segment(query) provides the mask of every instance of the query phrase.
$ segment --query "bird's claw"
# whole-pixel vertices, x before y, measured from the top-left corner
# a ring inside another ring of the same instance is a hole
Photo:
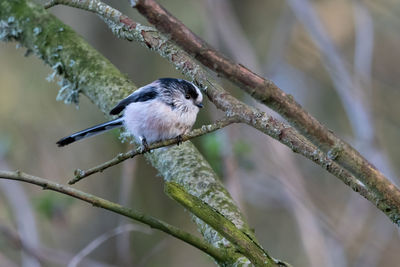
[[[181,143],[182,145],[183,140],[182,135],[178,135],[177,138],[176,136],[177,142],[178,147]]]
[[[142,151],[145,152],[149,151],[149,149],[150,151],[149,146],[147,142],[146,138],[142,138]]]

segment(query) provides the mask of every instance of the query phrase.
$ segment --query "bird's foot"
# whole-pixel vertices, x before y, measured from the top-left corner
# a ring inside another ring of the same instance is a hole
[[[178,147],[181,143],[182,145],[183,140],[182,135],[178,135],[176,138],[177,142]]]
[[[146,138],[143,137],[141,140],[142,144],[142,150],[143,152],[147,152],[150,151],[149,146],[147,142]]]

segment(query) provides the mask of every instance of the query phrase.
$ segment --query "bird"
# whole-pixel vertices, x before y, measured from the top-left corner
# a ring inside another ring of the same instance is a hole
[[[149,143],[175,138],[178,138],[178,145],[181,141],[181,136],[190,131],[196,120],[199,109],[203,107],[203,97],[201,92],[198,87],[191,82],[182,79],[170,78],[160,78],[138,89],[117,104],[109,113],[111,115],[118,115],[122,113],[118,118],[89,128],[72,134],[57,141],[56,144],[60,147],[65,146],[77,141],[100,134],[115,128],[124,127],[135,139],[140,144],[147,150]]]

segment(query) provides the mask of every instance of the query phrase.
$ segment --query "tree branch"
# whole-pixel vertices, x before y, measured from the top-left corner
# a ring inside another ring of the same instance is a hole
[[[60,91],[59,96],[67,102],[78,101],[78,93],[83,93],[106,114],[119,101],[137,88],[106,59],[92,48],[69,27],[58,20],[52,15],[45,11],[42,7],[27,0],[0,0],[0,40],[16,40],[54,69],[55,74],[64,75],[60,82],[63,86]],[[166,181],[174,181],[182,185],[189,194],[196,196],[222,214],[242,231],[255,238],[246,221],[215,173],[191,142],[186,142],[178,147],[174,146],[163,149],[159,149],[144,155],[160,173]],[[210,227],[200,220],[196,220],[197,226],[202,232],[206,241],[217,247],[228,245],[228,241]],[[242,263],[249,262],[244,256],[237,260]]]
[[[87,0],[83,1],[71,0],[54,0],[52,3],[64,4],[93,12],[99,15],[109,26],[114,33],[120,38],[124,38],[130,41],[134,40],[148,48],[155,51],[168,60],[185,75],[195,80],[198,85],[204,90],[210,100],[220,109],[231,115],[236,115],[245,123],[272,137],[287,146],[295,152],[299,153],[325,169],[368,200],[389,217],[392,221],[398,225],[400,216],[400,206],[396,200],[396,196],[377,188],[378,193],[365,186],[355,178],[352,174],[333,160],[338,157],[340,149],[332,150],[327,155],[293,128],[254,108],[243,103],[235,98],[217,84],[197,63],[191,56],[172,43],[170,40],[151,27],[143,26],[135,22],[117,10],[97,0]]]
[[[258,243],[236,228],[234,224],[225,218],[224,216],[217,212],[211,207],[197,198],[187,193],[177,184],[173,182],[167,182],[165,185],[165,190],[169,196],[181,204],[186,208],[190,210],[198,210],[197,216],[218,231],[222,235],[234,244],[235,244],[240,252],[250,259],[255,266],[289,266],[288,264],[274,259],[267,254]]]
[[[235,262],[239,255],[233,256],[220,248],[216,248],[197,237],[176,227],[171,225],[156,218],[131,209],[129,209],[118,204],[96,196],[80,191],[76,189],[59,184],[46,179],[34,176],[18,171],[13,172],[7,171],[0,171],[0,178],[24,182],[36,185],[41,187],[45,190],[49,190],[58,192],[84,201],[91,204],[96,207],[102,208],[127,217],[145,224],[177,238],[199,249],[214,258],[218,262]]]
[[[235,63],[212,48],[203,40],[196,35],[180,21],[172,15],[154,0],[138,0],[133,2],[133,6],[154,25],[157,29],[166,34],[172,40],[205,66],[231,81],[239,86],[253,97],[271,108],[280,114],[302,134],[309,140],[341,166],[346,169],[351,173],[369,189],[389,203],[388,212],[392,219],[396,224],[400,225],[400,191],[380,172],[351,146],[339,138],[313,117],[296,102],[293,97],[285,93],[271,81],[261,77],[245,67],[241,64]]]
[[[89,169],[85,171],[80,169],[76,169],[74,173],[75,177],[67,183],[74,184],[82,179],[87,177],[95,173],[104,171],[106,169],[122,162],[137,155],[145,153],[155,149],[172,145],[187,141],[191,139],[217,130],[229,125],[230,124],[239,122],[237,117],[226,117],[222,119],[217,121],[213,124],[209,125],[203,125],[201,128],[195,129],[188,133],[181,136],[181,138],[175,138],[167,140],[157,142],[150,144],[145,148],[140,147],[132,150],[125,153],[121,153],[112,159],[99,165]]]

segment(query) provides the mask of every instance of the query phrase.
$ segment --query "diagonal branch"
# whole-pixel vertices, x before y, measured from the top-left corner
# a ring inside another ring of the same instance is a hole
[[[391,208],[390,213],[400,213],[400,191],[381,173],[356,150],[348,144],[339,138],[313,117],[296,102],[292,96],[286,94],[270,80],[261,77],[242,65],[234,62],[227,58],[211,47],[203,40],[196,35],[180,21],[172,15],[154,0],[138,0],[132,2],[133,6],[153,24],[157,29],[166,34],[177,44],[205,66],[238,85],[244,90],[256,99],[265,104],[280,114],[302,134],[324,152],[326,153],[336,162],[351,173],[369,189],[390,203]],[[400,224],[400,216],[396,216],[395,223]]]
[[[85,171],[78,169],[74,171],[75,177],[67,183],[74,184],[82,179],[87,177],[95,173],[104,171],[106,169],[122,162],[137,155],[145,153],[155,149],[181,143],[187,141],[191,139],[217,130],[229,125],[230,124],[239,122],[237,117],[226,117],[210,125],[203,125],[200,129],[195,129],[188,133],[183,135],[179,138],[174,138],[149,144],[147,148],[140,147],[132,150],[125,153],[121,153],[112,159],[104,163],[89,169]]]
[[[59,184],[46,179],[34,176],[18,171],[13,172],[9,171],[0,171],[0,178],[24,182],[36,185],[41,187],[45,190],[49,190],[61,193],[84,201],[91,204],[96,207],[102,208],[127,217],[145,224],[152,228],[157,229],[177,238],[201,250],[212,257],[218,262],[234,262],[236,258],[229,258],[229,255],[221,249],[216,248],[197,237],[176,227],[171,225],[156,218],[131,209],[129,209],[118,204],[96,196],[80,191],[76,189]]]
[[[225,218],[224,216],[217,212],[211,207],[197,198],[187,193],[177,184],[173,182],[167,182],[165,185],[165,190],[169,196],[178,202],[186,208],[191,210],[194,209],[199,210],[198,217],[209,225],[213,225],[219,233],[225,237],[230,241],[237,246],[237,249],[252,261],[257,266],[263,266],[267,262],[275,262],[279,266],[289,266],[289,265],[281,261],[271,258],[262,248],[259,244],[250,237],[236,228],[234,224]]]
[[[195,80],[198,85],[204,90],[210,100],[220,109],[231,115],[234,114],[238,116],[242,122],[247,124],[272,137],[287,146],[295,152],[299,153],[325,169],[361,195],[367,199],[388,216],[397,225],[400,217],[400,205],[396,199],[396,195],[386,192],[380,188],[375,189],[379,192],[376,193],[357,180],[352,174],[333,160],[339,156],[340,149],[332,150],[326,154],[300,134],[293,128],[254,108],[243,103],[235,98],[221,87],[209,77],[208,73],[202,69],[192,57],[184,51],[180,49],[167,38],[151,27],[143,26],[135,22],[117,10],[97,0],[87,0],[83,1],[71,0],[53,0],[52,4],[64,4],[93,12],[99,15],[119,38],[124,38],[130,41],[135,40],[146,47],[155,51],[168,60],[185,75]]]

